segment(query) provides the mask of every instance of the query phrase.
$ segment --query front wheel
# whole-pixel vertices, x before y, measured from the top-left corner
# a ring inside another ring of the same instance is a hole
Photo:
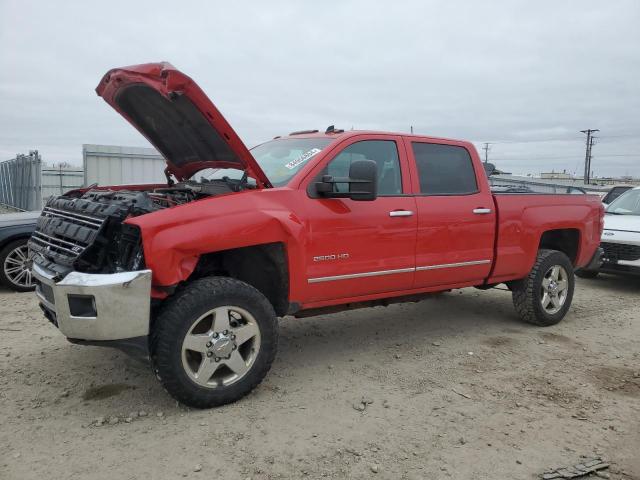
[[[260,383],[267,373],[276,354],[278,333],[276,315],[269,301],[255,288],[241,281],[224,277],[208,277],[194,282],[170,299],[162,308],[152,329],[150,346],[154,371],[168,393],[185,405],[198,408],[208,408],[236,401],[247,394]]]
[[[556,324],[564,318],[571,304],[574,291],[575,281],[573,266],[570,260],[564,253],[554,250],[541,249],[538,253],[536,261],[528,277],[513,283],[511,288],[514,306],[521,318],[529,323],[541,326],[548,326]]]

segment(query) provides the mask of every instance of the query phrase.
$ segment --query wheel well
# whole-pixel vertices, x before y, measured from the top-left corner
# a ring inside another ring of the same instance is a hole
[[[226,276],[241,280],[251,285],[262,293],[271,303],[278,316],[286,315],[289,305],[289,274],[285,246],[281,243],[270,243],[204,254],[200,258],[196,267],[189,280],[213,275]]]
[[[551,249],[560,251],[566,254],[574,265],[577,259],[580,234],[579,230],[575,229],[558,229],[544,232],[540,240],[539,249]]]
[[[19,240],[23,239],[27,240],[30,238],[31,234],[25,234],[19,233],[0,240],[0,250],[1,250],[9,244],[17,240]]]

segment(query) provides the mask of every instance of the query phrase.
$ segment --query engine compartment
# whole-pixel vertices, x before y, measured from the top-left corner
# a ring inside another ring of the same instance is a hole
[[[145,269],[144,256],[139,228],[123,222],[128,218],[148,214],[162,209],[171,208],[204,198],[232,193],[249,187],[240,180],[233,180],[226,178],[214,180],[186,181],[148,189],[125,189],[91,188],[73,191],[61,196],[49,199],[37,223],[36,229],[29,243],[29,247],[34,253],[34,262],[50,271],[62,276],[72,270],[89,273],[110,273]]]
[[[241,190],[240,185],[233,180],[219,181],[208,181],[204,179],[200,181],[187,181],[149,190],[105,189],[90,189],[82,193],[78,198],[105,205],[117,205],[127,208],[129,216],[137,216],[166,208],[170,208],[203,198],[225,194]]]

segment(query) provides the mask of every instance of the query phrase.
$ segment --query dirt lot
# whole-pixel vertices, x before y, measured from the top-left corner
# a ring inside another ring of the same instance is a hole
[[[193,411],[177,405],[165,394],[146,366],[114,350],[70,345],[40,314],[33,295],[0,291],[0,479],[84,478],[105,479],[223,478],[228,479],[308,478],[461,479],[532,479],[549,467],[576,464],[583,455],[600,455],[612,461],[611,478],[640,480],[640,280],[606,277],[595,280],[579,280],[573,310],[559,326],[543,329],[522,324],[516,319],[508,292],[467,290],[452,292],[421,303],[363,310],[303,320],[283,319],[279,354],[265,382],[252,394],[236,404],[207,411]]]

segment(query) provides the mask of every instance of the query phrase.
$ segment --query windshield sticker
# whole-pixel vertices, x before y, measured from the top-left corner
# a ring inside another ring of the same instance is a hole
[[[291,170],[297,167],[311,158],[317,154],[322,150],[318,148],[313,148],[300,156],[296,159],[286,164],[285,163],[285,167]]]

